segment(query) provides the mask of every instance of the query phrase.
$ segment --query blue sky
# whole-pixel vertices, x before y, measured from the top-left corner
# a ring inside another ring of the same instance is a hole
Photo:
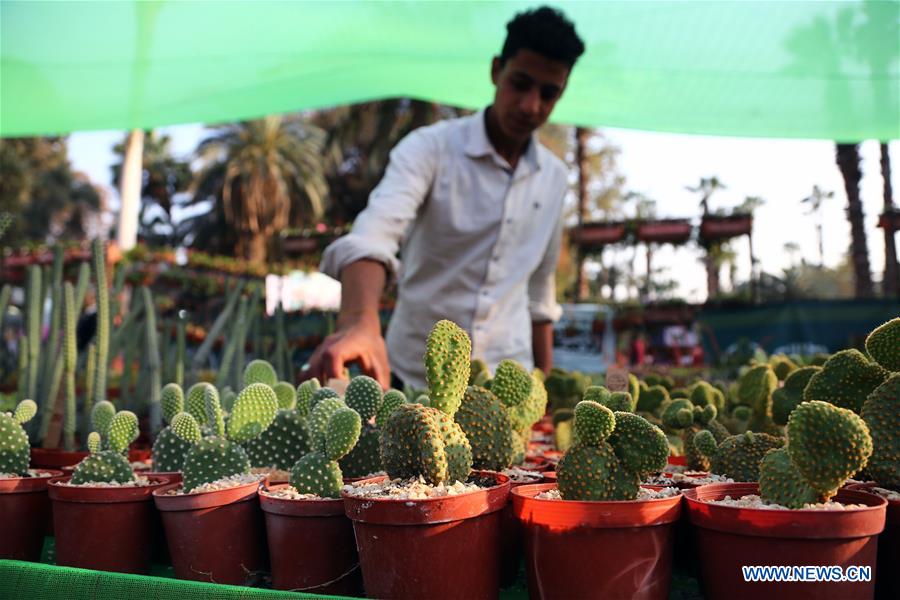
[[[712,198],[711,209],[735,206],[747,196],[760,196],[767,201],[756,213],[754,228],[754,249],[764,271],[777,273],[790,264],[790,258],[784,250],[784,244],[792,241],[800,245],[800,255],[813,263],[818,261],[814,219],[805,215],[806,207],[799,201],[809,194],[814,184],[835,192],[835,197],[825,204],[823,215],[826,265],[836,265],[849,246],[851,229],[845,215],[846,199],[841,176],[834,159],[834,143],[829,141],[731,138],[656,133],[606,128],[602,130],[608,139],[622,150],[618,161],[628,189],[641,192],[657,201],[657,211],[660,217],[697,217],[698,198],[684,187],[696,184],[701,177],[716,176],[728,186]],[[871,265],[876,279],[880,279],[884,262],[882,230],[875,226],[883,205],[878,143],[871,140],[861,146],[863,179],[861,191]],[[93,181],[107,188],[113,209],[118,205],[118,194],[111,186],[112,146],[123,138],[122,131],[74,133],[69,140],[69,153],[75,168],[87,173]],[[654,267],[669,267],[671,276],[680,282],[679,295],[695,301],[705,299],[705,275],[698,251],[690,246],[677,249],[665,246],[655,252]],[[204,133],[203,125],[193,124],[160,129],[172,136],[174,152],[180,156],[189,157]],[[895,205],[900,203],[900,145],[896,141],[890,145]],[[750,272],[746,239],[736,241],[739,262],[738,279],[745,280]],[[639,269],[643,268],[643,253],[640,249],[638,256]],[[630,250],[621,256],[630,256]]]

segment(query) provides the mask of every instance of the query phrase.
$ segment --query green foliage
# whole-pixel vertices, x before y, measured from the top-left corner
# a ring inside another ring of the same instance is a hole
[[[812,376],[804,391],[803,399],[809,401],[820,400],[859,413],[866,398],[871,392],[888,378],[889,373],[876,363],[870,361],[858,350],[850,349],[835,353],[827,360],[820,371]]]
[[[282,410],[291,410],[295,408],[297,397],[297,393],[293,385],[289,382],[279,381],[274,385],[273,390],[275,392],[278,403],[278,408]]]
[[[278,377],[274,368],[271,364],[263,360],[258,359],[252,361],[246,365],[243,374],[242,382],[244,387],[257,383],[262,383],[272,387],[276,385]]]
[[[462,401],[469,378],[471,354],[471,342],[466,332],[453,322],[446,320],[441,320],[434,325],[426,341],[425,368],[430,405],[442,411],[452,418]]]
[[[252,383],[242,390],[235,402],[227,427],[229,439],[239,443],[248,441],[262,433],[274,420],[278,410],[278,400],[272,388],[264,383]]]
[[[781,426],[786,425],[791,412],[802,402],[805,389],[813,375],[820,371],[820,367],[811,366],[797,369],[791,372],[784,381],[784,385],[772,392],[772,419],[774,423]]]
[[[869,428],[872,440],[873,451],[866,466],[866,471],[878,483],[891,489],[900,490],[900,374],[894,374],[870,394],[863,405],[861,415]]]
[[[279,410],[272,424],[261,434],[243,444],[253,467],[267,467],[282,470],[290,470],[299,458],[312,450],[308,419],[296,410]]]
[[[0,473],[5,473],[19,475],[26,475],[30,457],[30,449],[28,437],[22,425],[28,422],[35,416],[37,409],[36,403],[31,400],[23,400],[16,407],[13,413],[0,412]]]
[[[730,436],[719,444],[713,434],[708,430],[701,430],[694,436],[694,447],[710,461],[710,472],[729,477],[739,482],[754,482],[759,481],[759,465],[766,453],[774,449],[781,448],[784,444],[784,439],[763,433],[754,433],[749,431],[739,435]]]
[[[900,371],[900,317],[891,320],[874,329],[866,339],[865,346],[869,356],[885,370],[893,372]]]
[[[322,387],[317,378],[313,378],[303,382],[297,387],[296,396],[296,407],[301,416],[308,416],[311,409],[311,403],[313,394]]]
[[[498,471],[508,468],[512,463],[515,452],[513,435],[513,428],[508,411],[504,405],[493,392],[477,386],[468,386],[462,403],[454,418],[469,440],[472,450],[473,468]]]
[[[353,378],[348,385],[344,396],[344,400],[348,407],[356,411],[364,422],[368,422],[375,415],[382,400],[382,390],[380,384],[372,378],[364,375],[360,375]]]

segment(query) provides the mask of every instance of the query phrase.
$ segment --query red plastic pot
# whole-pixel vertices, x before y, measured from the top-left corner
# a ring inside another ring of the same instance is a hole
[[[539,472],[544,472],[552,469],[553,467],[549,461],[538,457],[526,457],[525,461],[520,465],[516,466],[524,470]]]
[[[47,524],[51,514],[50,500],[47,495],[47,485],[51,479],[62,475],[61,471],[44,470],[41,477],[27,477],[0,479],[0,512],[3,522],[3,532],[0,536],[0,559],[8,559],[30,561],[39,561]]]
[[[352,523],[346,516],[342,499],[303,500],[278,498],[259,493],[259,501],[264,514],[271,565],[273,587],[277,589],[346,596],[358,594],[363,590]],[[278,484],[263,489],[275,491],[289,487],[289,484]]]
[[[179,488],[182,484],[174,484],[160,488],[153,493],[153,499],[162,517],[169,552],[176,578],[234,585],[243,584],[266,566],[266,546],[262,513],[257,500],[258,481],[231,488],[194,494],[166,495],[167,491]]]
[[[523,556],[524,529],[513,513],[512,501],[510,497],[501,515],[500,554],[500,587],[508,587],[515,582]],[[510,481],[510,491],[523,485],[532,485],[546,482],[541,472],[542,478],[530,483]]]
[[[491,478],[496,485],[456,496],[410,500],[359,498],[343,494],[346,515],[352,519],[366,593],[369,597],[399,600],[429,598],[472,600],[497,597],[499,592],[499,543],[501,511],[507,502],[509,491],[509,477],[493,472],[473,472]]]
[[[667,460],[667,464],[674,466],[687,466],[687,460],[686,456],[672,456],[670,455]]]
[[[885,525],[886,500],[863,491],[840,490],[833,500],[844,503],[865,504],[866,508],[829,511],[815,510],[778,510],[742,508],[708,503],[729,496],[736,498],[758,493],[758,483],[723,483],[703,486],[684,492],[689,519],[695,530],[705,596],[710,599],[765,599],[826,598],[855,599],[873,598],[877,537]],[[812,566],[870,566],[873,572],[871,582],[744,582],[742,566]]]
[[[543,471],[542,475],[546,483],[555,482],[558,480],[557,473],[554,469],[553,471]]]
[[[154,478],[151,485],[138,487],[74,487],[60,484],[69,481],[70,477],[61,477],[49,481],[48,492],[53,508],[57,564],[88,569],[130,573],[148,573],[153,533],[152,527],[154,508],[151,499],[152,492],[170,482],[165,478]]]
[[[30,453],[30,467],[33,469],[60,469],[63,467],[72,467],[80,462],[88,455],[88,452],[82,451],[67,451],[56,448],[31,448]],[[140,449],[131,449],[129,452],[129,461],[134,462],[144,461],[150,458],[150,450]]]
[[[511,491],[514,514],[525,526],[525,554],[530,598],[542,599],[609,598],[668,599],[671,576],[674,524],[679,518],[681,510],[681,496],[650,500],[597,502],[535,499],[537,494],[557,487],[553,483],[521,486]]]
[[[900,562],[900,501],[894,500],[887,500],[886,519],[885,527],[878,540],[877,570],[878,576],[875,587],[875,597],[879,600],[894,600],[900,597],[900,571],[896,567]],[[846,486],[848,490],[868,491],[877,485],[873,483],[863,483]]]

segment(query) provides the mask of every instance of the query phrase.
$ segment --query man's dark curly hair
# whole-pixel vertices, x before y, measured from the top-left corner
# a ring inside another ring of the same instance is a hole
[[[500,57],[501,66],[521,49],[527,49],[546,57],[566,64],[571,69],[586,49],[582,40],[577,34],[573,23],[560,11],[547,6],[519,13],[506,25],[507,35]]]

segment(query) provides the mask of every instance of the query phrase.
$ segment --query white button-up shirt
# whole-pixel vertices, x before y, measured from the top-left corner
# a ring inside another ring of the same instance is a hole
[[[323,254],[320,270],[338,279],[342,268],[364,257],[382,262],[398,279],[398,300],[385,337],[392,371],[406,383],[417,388],[426,387],[423,360],[427,335],[437,320],[450,319],[466,330],[472,339],[473,357],[483,359],[493,370],[503,358],[515,359],[529,369],[533,366],[531,321],[556,321],[562,313],[555,296],[555,271],[561,238],[563,201],[567,188],[567,170],[564,163],[539,143],[535,134],[514,170],[495,150],[487,138],[484,110],[470,116],[444,121],[412,131],[392,150],[384,178],[370,195],[367,208],[357,216],[351,232],[331,244]]]

